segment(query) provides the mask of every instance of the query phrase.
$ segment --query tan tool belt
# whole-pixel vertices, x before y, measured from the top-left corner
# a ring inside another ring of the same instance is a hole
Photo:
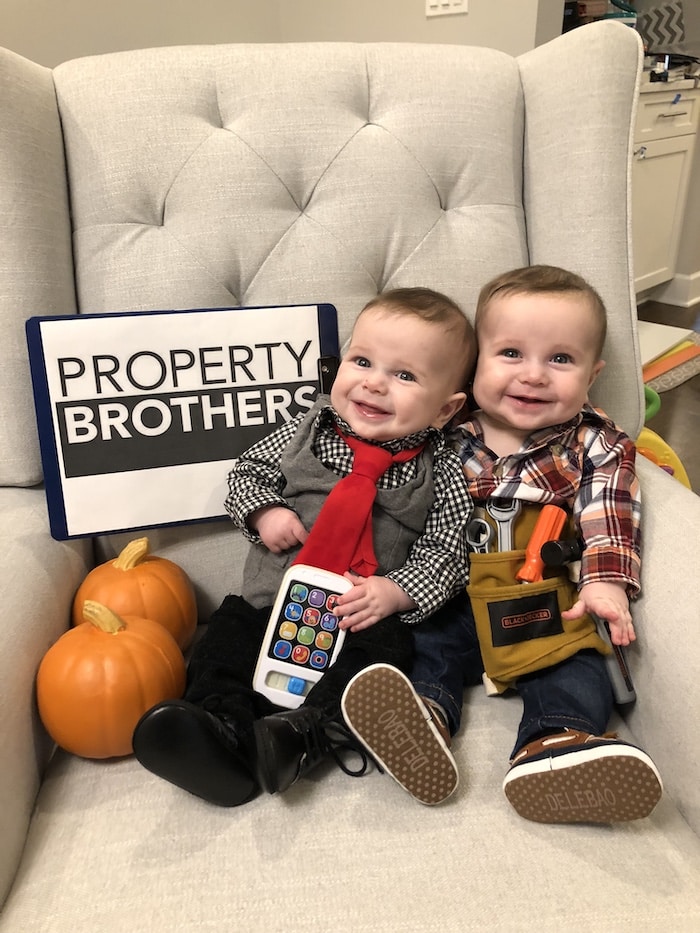
[[[470,583],[467,589],[473,610],[485,671],[498,693],[514,685],[519,677],[556,664],[583,649],[594,648],[602,654],[608,654],[610,650],[597,634],[595,622],[587,615],[572,621],[562,619],[561,612],[571,607],[576,599],[576,586],[570,579],[566,568],[544,568],[542,581],[526,584],[517,581],[516,574],[525,559],[525,549],[541,507],[524,504],[521,512],[513,524],[513,539],[516,549],[504,552],[474,553],[470,554]],[[491,541],[496,541],[495,531]]]

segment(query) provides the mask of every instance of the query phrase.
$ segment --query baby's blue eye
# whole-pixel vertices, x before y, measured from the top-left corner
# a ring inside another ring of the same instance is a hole
[[[370,366],[370,361],[363,357],[357,357],[354,361],[355,365],[366,368]]]
[[[415,381],[415,378],[413,374],[407,371],[398,371],[396,375],[400,380],[405,381]]]
[[[565,353],[561,353],[553,356],[552,361],[557,364],[566,364],[572,362],[572,359],[570,355]]]
[[[502,355],[510,359],[516,359],[519,355],[519,351],[514,348],[507,348],[502,351]]]

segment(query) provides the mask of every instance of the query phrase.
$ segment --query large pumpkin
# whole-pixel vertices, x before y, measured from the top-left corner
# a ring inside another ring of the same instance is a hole
[[[182,653],[171,635],[158,622],[134,616],[119,617],[108,608],[88,600],[84,607],[85,622],[67,631],[55,642],[42,659],[37,674],[37,697],[40,716],[49,734],[60,747],[78,756],[101,759],[132,754],[132,732],[143,713],[162,700],[182,697],[185,684],[185,663]]]
[[[197,621],[197,610],[193,586],[185,572],[172,561],[149,554],[149,542],[147,536],[132,541],[123,549],[117,558],[97,566],[86,577],[77,590],[73,604],[73,625],[80,625],[83,620],[83,602],[92,600],[107,606],[119,615],[132,615],[154,620],[162,625],[169,631],[183,651],[190,645],[195,632]]]

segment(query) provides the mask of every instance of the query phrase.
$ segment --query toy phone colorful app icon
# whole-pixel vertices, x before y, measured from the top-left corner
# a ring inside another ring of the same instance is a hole
[[[304,610],[302,617],[302,620],[305,625],[315,626],[319,623],[321,616],[320,611],[316,608],[309,607]]]
[[[322,590],[314,588],[309,592],[308,599],[309,605],[313,607],[320,607],[325,604],[327,596],[326,592]]]
[[[291,621],[295,622],[301,619],[303,612],[302,606],[295,602],[290,602],[285,607],[285,618]]]
[[[308,594],[308,588],[306,585],[299,583],[295,583],[290,587],[289,598],[296,602],[301,603],[306,601]]]
[[[332,646],[334,640],[333,635],[329,632],[322,631],[317,634],[314,641],[316,647],[324,651],[328,651]]]
[[[309,648],[300,644],[296,644],[292,650],[291,659],[298,664],[305,664],[310,655]]]
[[[275,642],[272,648],[273,656],[281,660],[287,660],[292,653],[292,644],[288,641],[280,640]]]

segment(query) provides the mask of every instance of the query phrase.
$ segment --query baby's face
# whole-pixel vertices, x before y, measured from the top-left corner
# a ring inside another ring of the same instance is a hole
[[[492,423],[510,431],[514,439],[522,440],[537,429],[566,422],[575,416],[587,400],[589,388],[604,365],[597,357],[596,319],[588,300],[582,295],[564,293],[539,295],[519,294],[494,298],[479,329],[479,353],[474,383],[474,395],[478,406]]]
[[[410,435],[429,426],[443,427],[461,405],[464,398],[464,393],[454,392],[455,366],[450,364],[446,339],[439,325],[428,323],[415,316],[390,314],[378,306],[363,313],[356,322],[348,350],[343,359],[331,391],[331,402],[338,413],[358,435],[366,439],[383,442]]]

